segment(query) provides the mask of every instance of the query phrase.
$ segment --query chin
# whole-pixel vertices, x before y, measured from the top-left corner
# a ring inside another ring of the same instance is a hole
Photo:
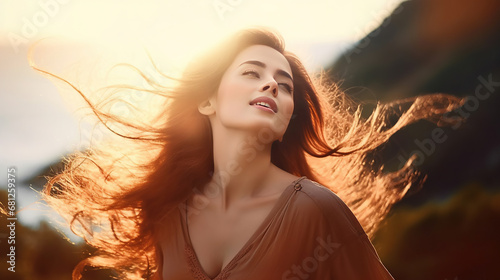
[[[223,126],[233,129],[246,130],[249,132],[252,132],[258,136],[266,135],[266,139],[271,138],[275,140],[279,139],[279,137],[285,133],[286,129],[283,125],[279,123],[277,119],[270,118],[267,116],[251,116],[253,117],[242,119],[238,119],[234,118],[230,119],[225,119],[222,123]],[[267,135],[273,135],[271,136]]]

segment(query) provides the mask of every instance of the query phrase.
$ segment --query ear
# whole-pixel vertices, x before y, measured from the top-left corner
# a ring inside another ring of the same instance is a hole
[[[204,101],[198,105],[198,111],[202,114],[207,116],[211,115],[215,113],[215,103],[211,98]]]

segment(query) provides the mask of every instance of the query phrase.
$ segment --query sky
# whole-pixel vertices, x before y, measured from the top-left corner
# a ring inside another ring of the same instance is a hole
[[[115,62],[145,63],[145,48],[164,68],[179,69],[194,55],[236,30],[251,26],[266,26],[276,30],[282,34],[289,50],[297,54],[311,72],[332,61],[344,50],[378,26],[387,15],[399,4],[402,0],[343,0],[273,0],[159,0],[143,1],[119,0],[0,0],[0,186],[6,187],[7,167],[16,166],[20,183],[35,174],[38,169],[56,161],[66,154],[84,145],[86,135],[76,114],[77,108],[59,93],[57,86],[31,69],[27,60],[28,48],[36,44],[35,59],[40,65],[59,73],[71,73],[75,77],[82,72],[89,71],[88,62],[105,57],[106,61]],[[19,219],[26,224],[38,224],[40,212],[27,210],[19,214]],[[19,189],[18,196],[20,208],[37,199],[32,191]]]

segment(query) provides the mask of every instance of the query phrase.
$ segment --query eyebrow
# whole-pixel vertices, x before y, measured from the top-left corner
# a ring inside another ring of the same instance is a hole
[[[240,64],[240,66],[244,64],[250,64],[258,66],[264,68],[268,67],[267,66],[266,64],[260,61],[254,60],[248,60],[250,61],[246,61]],[[291,75],[287,72],[283,70],[279,69],[277,70],[277,74],[288,78],[293,82],[293,79]]]

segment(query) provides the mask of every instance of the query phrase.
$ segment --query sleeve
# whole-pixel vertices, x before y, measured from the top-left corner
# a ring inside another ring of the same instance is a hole
[[[344,279],[346,280],[353,279],[394,280],[394,279],[384,266],[382,263],[373,246],[366,235],[367,234],[362,234],[353,238],[350,242],[342,244],[338,249],[338,251],[334,254],[330,264],[331,266],[331,279]]]
[[[382,263],[376,251],[362,227],[352,212],[348,207],[335,193],[323,186],[316,183],[319,187],[313,188],[307,193],[316,205],[322,217],[317,228],[318,260],[319,264],[316,279],[359,280],[395,280]]]

